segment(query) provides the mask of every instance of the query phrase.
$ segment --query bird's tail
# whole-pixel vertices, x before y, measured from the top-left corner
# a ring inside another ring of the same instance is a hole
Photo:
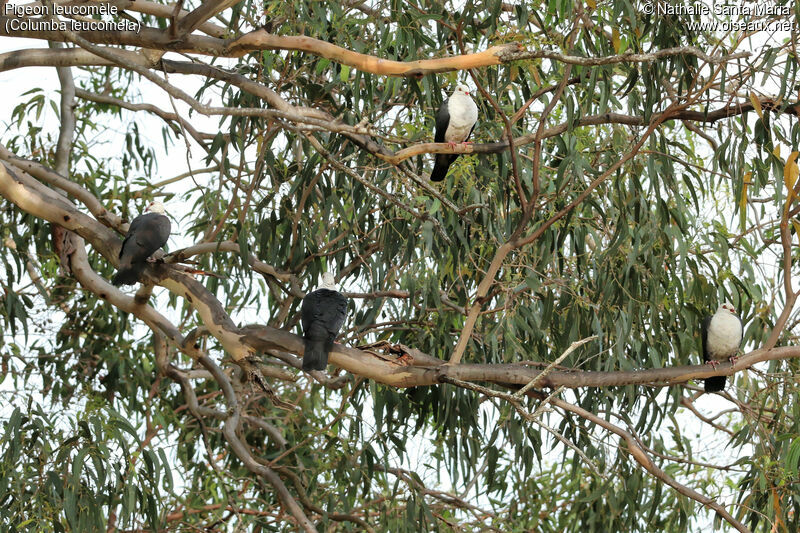
[[[116,286],[125,285],[132,285],[138,282],[139,277],[139,273],[137,269],[130,267],[132,268],[121,269],[116,273],[112,279],[112,283]]]
[[[326,342],[323,340],[305,339],[305,345],[302,363],[302,367],[304,371],[317,370],[325,370],[328,360],[328,351],[326,351]]]
[[[437,154],[435,158],[435,164],[430,176],[430,180],[436,182],[444,180],[447,174],[449,167],[452,162],[448,154]]]
[[[726,380],[726,376],[713,376],[705,379],[704,384],[704,389],[706,393],[718,392],[723,391],[725,386]]]

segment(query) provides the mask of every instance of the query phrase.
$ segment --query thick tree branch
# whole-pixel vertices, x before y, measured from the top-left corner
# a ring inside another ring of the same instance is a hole
[[[775,345],[784,331],[784,328],[790,316],[796,302],[798,295],[794,290],[792,284],[792,277],[794,273],[794,265],[792,251],[791,235],[789,229],[789,212],[791,204],[797,193],[793,190],[790,190],[783,209],[780,226],[780,236],[783,255],[782,260],[782,271],[784,290],[784,307],[776,322],[774,327],[769,337],[765,343],[765,347],[771,347]]]
[[[186,17],[190,12],[182,9],[175,11],[176,4],[160,4],[144,0],[111,0],[107,3],[114,6],[120,11],[132,11],[150,15],[165,19],[169,19],[174,15],[180,18]],[[211,36],[221,38],[225,37],[229,31],[226,27],[214,23],[204,22],[196,28]],[[56,0],[54,4],[66,5],[74,2],[74,0]],[[27,5],[47,5],[41,1],[35,0]]]
[[[500,153],[508,149],[509,145],[507,140],[490,143],[460,144],[453,147],[445,143],[419,143],[396,151],[375,155],[384,161],[396,165],[405,160],[418,155],[437,153],[480,154]],[[646,126],[647,122],[642,117],[615,113],[605,113],[598,115],[589,115],[573,121],[569,121],[541,130],[541,140],[558,136],[569,130],[581,127],[614,124],[633,126]],[[748,101],[727,106],[706,112],[683,109],[676,112],[670,112],[669,118],[663,118],[658,112],[652,116],[652,121],[675,120],[692,122],[711,123],[734,116],[738,116],[754,110],[753,104]],[[800,110],[800,103],[783,104],[778,107],[771,98],[765,98],[760,101],[762,108],[797,117]],[[534,143],[537,133],[530,133],[513,138],[513,144],[518,147]]]
[[[183,344],[183,337],[178,330],[171,322],[152,307],[148,305],[137,303],[135,298],[126,295],[94,272],[89,264],[85,246],[78,246],[76,250],[71,256],[70,268],[83,287],[91,291],[117,308],[132,314],[144,322],[154,331],[162,333],[174,344],[180,348]]]
[[[479,68],[521,60],[548,59],[583,66],[597,66],[620,63],[652,62],[664,57],[687,55],[692,55],[712,64],[719,64],[750,56],[746,53],[714,57],[694,47],[676,47],[643,54],[628,53],[598,58],[571,56],[552,51],[526,50],[522,43],[510,43],[494,46],[481,52],[444,58],[409,61],[395,61],[352,51],[321,40],[306,36],[286,36],[276,35],[260,29],[229,40],[197,35],[188,35],[178,41],[167,32],[152,27],[143,27],[138,31],[80,31],[79,36],[94,44],[109,44],[134,46],[165,51],[176,51],[225,57],[239,57],[251,52],[266,50],[291,50],[305,52],[350,66],[367,73],[389,76],[421,77],[430,74]],[[14,30],[7,25],[8,17],[0,17],[0,35],[63,41],[68,40],[63,33],[56,31],[21,29]],[[210,7],[197,9],[188,27],[212,11],[216,2],[206,2]]]
[[[207,115],[257,116],[279,118],[344,135],[385,162],[396,165],[411,157],[431,153],[499,153],[509,149],[512,143],[516,147],[536,142],[537,135],[541,140],[557,136],[572,128],[608,124],[623,124],[633,126],[646,126],[643,117],[611,113],[584,117],[574,122],[568,122],[514,138],[511,144],[508,140],[492,143],[468,145],[459,145],[454,148],[444,143],[422,143],[402,149],[394,153],[365,135],[361,128],[342,123],[322,111],[291,106],[272,90],[243,76],[207,65],[168,61],[162,61],[162,68],[166,71],[201,75],[228,82],[268,102],[275,110],[255,108],[232,109],[204,106],[175,87],[168,84],[148,71],[153,65],[141,56],[124,50],[91,47],[89,55],[80,58],[96,57],[100,60],[97,64],[115,63],[138,72],[159,85],[171,95],[188,103],[194,110]],[[708,123],[743,114],[754,109],[752,102],[746,101],[710,111],[697,111],[685,109],[670,114],[670,119]],[[38,50],[24,50],[0,55],[0,70],[33,64],[70,64],[60,58],[59,54],[75,55],[74,49],[49,51],[53,56],[52,61],[47,62],[47,55]],[[761,109],[797,116],[800,104],[794,103],[779,103],[770,98],[762,98],[760,102]],[[127,109],[146,110],[145,104],[127,104]],[[91,62],[77,61],[73,64],[91,64]],[[652,120],[659,120],[661,115],[655,114]],[[193,135],[193,130],[186,128]]]
[[[39,66],[67,67],[72,66],[103,66],[116,64],[112,61],[100,57],[86,50],[79,48],[47,49],[22,49],[0,54],[0,72],[26,67]],[[129,62],[139,64],[143,67],[151,67],[152,63],[139,53],[127,50],[118,49],[117,52]]]
[[[113,232],[94,219],[80,212],[62,196],[21,171],[15,172],[0,163],[0,194],[28,213],[61,226],[85,238],[108,260],[116,266],[121,242]],[[226,350],[237,361],[247,358],[253,351],[239,342],[238,328],[233,325],[219,301],[201,285],[182,272],[170,272],[171,278],[164,279],[164,272],[156,265],[156,281],[163,279],[160,284],[185,298],[198,312]],[[188,353],[193,354],[183,344],[183,337],[160,315],[146,316],[138,314],[137,308],[150,309],[145,306],[138,305],[134,299],[127,296],[91,271],[87,273],[81,282],[101,298],[126,311],[134,313],[150,325],[157,323],[165,326],[162,331],[174,342]]]

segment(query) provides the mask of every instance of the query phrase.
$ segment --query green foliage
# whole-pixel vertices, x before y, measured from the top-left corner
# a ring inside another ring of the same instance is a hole
[[[88,412],[77,418],[56,417],[36,404],[28,404],[25,416],[17,407],[3,425],[0,441],[0,496],[3,531],[30,531],[43,532],[104,530],[109,516],[113,513],[120,528],[142,523],[153,530],[164,526],[159,507],[162,489],[172,490],[172,472],[164,449],[151,446],[144,449],[135,429],[125,417],[108,408]]]

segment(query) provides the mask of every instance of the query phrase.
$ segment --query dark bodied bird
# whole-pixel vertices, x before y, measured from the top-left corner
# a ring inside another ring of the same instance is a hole
[[[475,125],[478,115],[478,108],[470,96],[469,88],[461,83],[456,88],[451,97],[443,103],[437,112],[435,134],[434,140],[438,143],[446,142],[453,145],[467,141]],[[434,167],[430,177],[431,181],[442,181],[445,177],[451,164],[460,154],[436,154]]]
[[[348,302],[346,298],[336,290],[334,277],[331,273],[325,272],[322,277],[322,284],[320,288],[306,295],[302,302],[301,309],[302,324],[305,342],[303,361],[302,367],[304,371],[317,370],[325,370],[329,355],[336,337],[345,320]]]
[[[733,362],[739,350],[743,335],[743,329],[741,321],[737,315],[733,305],[727,302],[720,306],[714,315],[705,317],[702,326],[703,359],[706,363],[716,367],[720,361],[727,360]],[[718,392],[724,389],[726,381],[726,376],[715,376],[705,379],[704,388],[706,392]]]
[[[130,224],[128,232],[122,244],[119,255],[119,266],[118,271],[111,281],[115,285],[130,285],[138,282],[150,256],[164,245],[169,238],[171,226],[170,221],[164,214],[164,206],[161,202],[153,201],[147,207],[144,213],[136,217]]]

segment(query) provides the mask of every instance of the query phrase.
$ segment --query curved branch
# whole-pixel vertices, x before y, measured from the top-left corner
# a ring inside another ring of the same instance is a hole
[[[70,67],[57,67],[57,72],[61,87],[60,112],[60,130],[56,150],[56,158],[55,171],[64,176],[69,176],[71,152],[76,120],[74,110],[76,89]],[[62,43],[49,42],[50,50],[57,50],[63,47]]]
[[[396,165],[405,160],[415,156],[432,153],[481,154],[501,153],[509,148],[508,139],[494,143],[470,144],[459,144],[453,147],[445,143],[420,143],[396,151],[374,155],[386,162]],[[625,115],[618,113],[604,113],[599,115],[589,115],[574,121],[569,121],[544,129],[541,134],[541,139],[552,138],[579,127],[616,124],[645,127],[648,123],[640,116]],[[651,118],[651,122],[662,122],[666,120],[675,120],[708,123],[713,123],[722,119],[741,115],[755,109],[750,101],[728,105],[724,107],[706,112],[685,109],[669,113],[668,118],[662,118],[663,113],[654,114]],[[800,102],[778,105],[772,98],[764,98],[759,102],[763,109],[792,116],[800,116]],[[534,143],[537,133],[530,133],[513,138],[513,143],[515,147]]]
[[[214,135],[200,133],[186,120],[174,113],[167,112],[151,104],[145,103],[138,104],[129,102],[103,94],[97,94],[81,89],[77,89],[75,95],[82,99],[110,105],[134,111],[147,111],[159,117],[169,125],[174,127],[177,132],[183,129],[187,132],[202,146],[207,138],[213,138]]]
[[[138,31],[79,31],[80,37],[94,44],[111,44],[133,46],[164,51],[176,51],[224,57],[239,57],[251,52],[267,50],[288,50],[301,51],[353,67],[363,72],[387,76],[400,76],[420,78],[430,74],[479,68],[517,61],[537,59],[549,59],[565,63],[586,66],[598,66],[621,63],[652,62],[663,57],[693,55],[709,63],[718,64],[742,58],[749,57],[750,53],[739,53],[726,56],[711,56],[692,46],[665,49],[652,53],[626,53],[598,58],[571,56],[552,51],[527,50],[523,44],[516,42],[493,46],[481,52],[443,58],[408,61],[397,61],[351,51],[325,41],[306,36],[281,36],[259,29],[229,40],[206,36],[190,35],[177,39],[169,33],[152,27],[143,27]],[[30,29],[14,30],[7,25],[8,17],[0,17],[0,35],[35,38],[53,41],[71,40],[63,32]],[[198,8],[196,18],[204,14]]]
[[[48,62],[47,57],[37,50],[22,50],[0,55],[0,71],[27,65],[94,64],[116,64],[135,71],[148,78],[173,96],[185,101],[196,111],[209,116],[217,115],[256,116],[280,118],[337,133],[343,135],[385,162],[396,165],[411,157],[431,153],[499,153],[509,149],[510,144],[508,140],[491,143],[468,145],[459,145],[454,148],[444,143],[421,143],[393,152],[370,138],[364,128],[348,125],[320,110],[295,107],[285,101],[274,91],[241,75],[207,65],[166,60],[161,61],[160,65],[165,72],[201,75],[230,83],[249,93],[265,100],[274,110],[255,108],[231,109],[205,106],[173,86],[156,77],[146,69],[155,67],[151,62],[143,60],[143,56],[126,50],[97,48],[89,45],[88,56],[77,58],[74,63],[65,62],[58,54],[77,54],[73,49],[48,51],[55,56]],[[635,126],[648,125],[642,117],[613,113],[585,116],[574,122],[567,122],[541,130],[540,138],[545,139],[557,136],[572,128],[595,125],[620,124]],[[754,110],[753,104],[749,101],[733,104],[711,111],[698,111],[685,109],[672,113],[669,118],[675,120],[710,123]],[[759,101],[762,109],[794,116],[800,115],[800,103],[781,103],[771,98],[763,98]],[[513,138],[514,147],[533,143],[536,138],[536,132]],[[81,61],[90,56],[96,58],[101,62],[95,63]],[[658,121],[661,114],[654,114],[651,120]],[[661,57],[663,51],[651,55]]]
[[[733,364],[726,362],[720,364],[716,370],[709,369],[707,365],[691,365],[628,371],[552,371],[537,384],[542,387],[553,388],[562,386],[567,388],[600,387],[649,384],[659,386],[669,386],[720,375],[730,376],[763,361],[788,359],[800,357],[800,346],[788,346],[769,349],[756,350],[740,358]],[[437,368],[441,375],[467,381],[480,381],[524,385],[538,377],[542,371],[532,369],[520,363],[502,365],[480,364],[444,365]]]
[[[287,102],[275,91],[240,74],[209,65],[195,63],[163,60],[161,66],[165,72],[198,75],[208,78],[223,81],[235,86],[252,95],[264,100],[267,104],[284,113],[286,119],[295,122],[303,122],[303,118],[317,119],[314,125],[322,127],[326,125],[331,125],[340,133],[361,147],[374,154],[392,155],[390,151],[369,137],[367,128],[354,127],[347,131],[346,125],[325,111],[306,107],[295,106]]]
[[[79,239],[81,245],[77,246],[75,251],[71,256],[70,266],[75,277],[83,287],[98,295],[101,299],[105,300],[118,309],[131,313],[148,325],[152,330],[160,332],[172,341],[178,348],[183,346],[183,337],[177,328],[170,321],[151,306],[138,303],[135,298],[126,295],[92,270],[82,239]],[[192,350],[185,350],[187,354],[192,355]]]
[[[182,37],[201,27],[207,20],[238,2],[240,0],[204,0],[200,6],[191,12],[181,16],[177,25],[177,33]],[[182,14],[185,11],[181,10]]]
[[[6,163],[0,163],[0,194],[23,210],[37,217],[57,224],[86,238],[110,260],[116,263],[121,241],[110,229],[80,211],[62,195],[44,185],[20,168],[15,163],[26,161],[14,159]],[[66,183],[71,183],[50,170],[48,177],[58,177]],[[34,171],[43,166],[33,163],[29,167]],[[82,188],[78,185],[73,183],[73,187]]]
[[[168,19],[174,16],[181,18],[188,16],[189,12],[183,9],[176,11],[176,4],[160,4],[144,0],[111,0],[107,3],[116,7],[119,12],[126,11],[132,11]],[[196,28],[209,35],[215,37],[223,38],[229,31],[226,27],[216,24],[208,22],[204,22]],[[53,3],[62,5],[69,4],[72,0],[57,0]],[[45,2],[35,0],[28,5],[46,5]]]
[[[204,242],[187,247],[168,254],[164,257],[164,261],[168,263],[178,263],[197,255],[211,253],[220,251],[227,252],[239,253],[241,249],[240,245],[232,241],[223,241],[219,242]],[[280,272],[272,266],[257,259],[255,255],[250,254],[249,259],[249,264],[253,267],[255,271],[272,277],[281,281],[294,284],[293,286],[298,283],[296,276],[290,273]],[[302,298],[304,294],[300,293],[295,296]]]
[[[258,50],[292,50],[306,52],[350,66],[363,72],[388,76],[400,76],[420,78],[429,74],[498,65],[504,62],[502,58],[524,50],[521,43],[512,43],[495,46],[481,52],[444,58],[409,61],[396,61],[351,51],[324,41],[306,36],[281,36],[269,33],[262,28],[237,38],[226,44],[226,55],[239,56]]]
[[[61,49],[22,49],[0,54],[0,72],[26,67],[41,66],[67,67],[72,66],[101,66],[114,65],[112,61],[100,57],[86,50],[79,48],[65,48]],[[151,67],[152,65],[144,56],[136,52],[119,49],[118,52],[130,62],[139,64],[144,67]]]

